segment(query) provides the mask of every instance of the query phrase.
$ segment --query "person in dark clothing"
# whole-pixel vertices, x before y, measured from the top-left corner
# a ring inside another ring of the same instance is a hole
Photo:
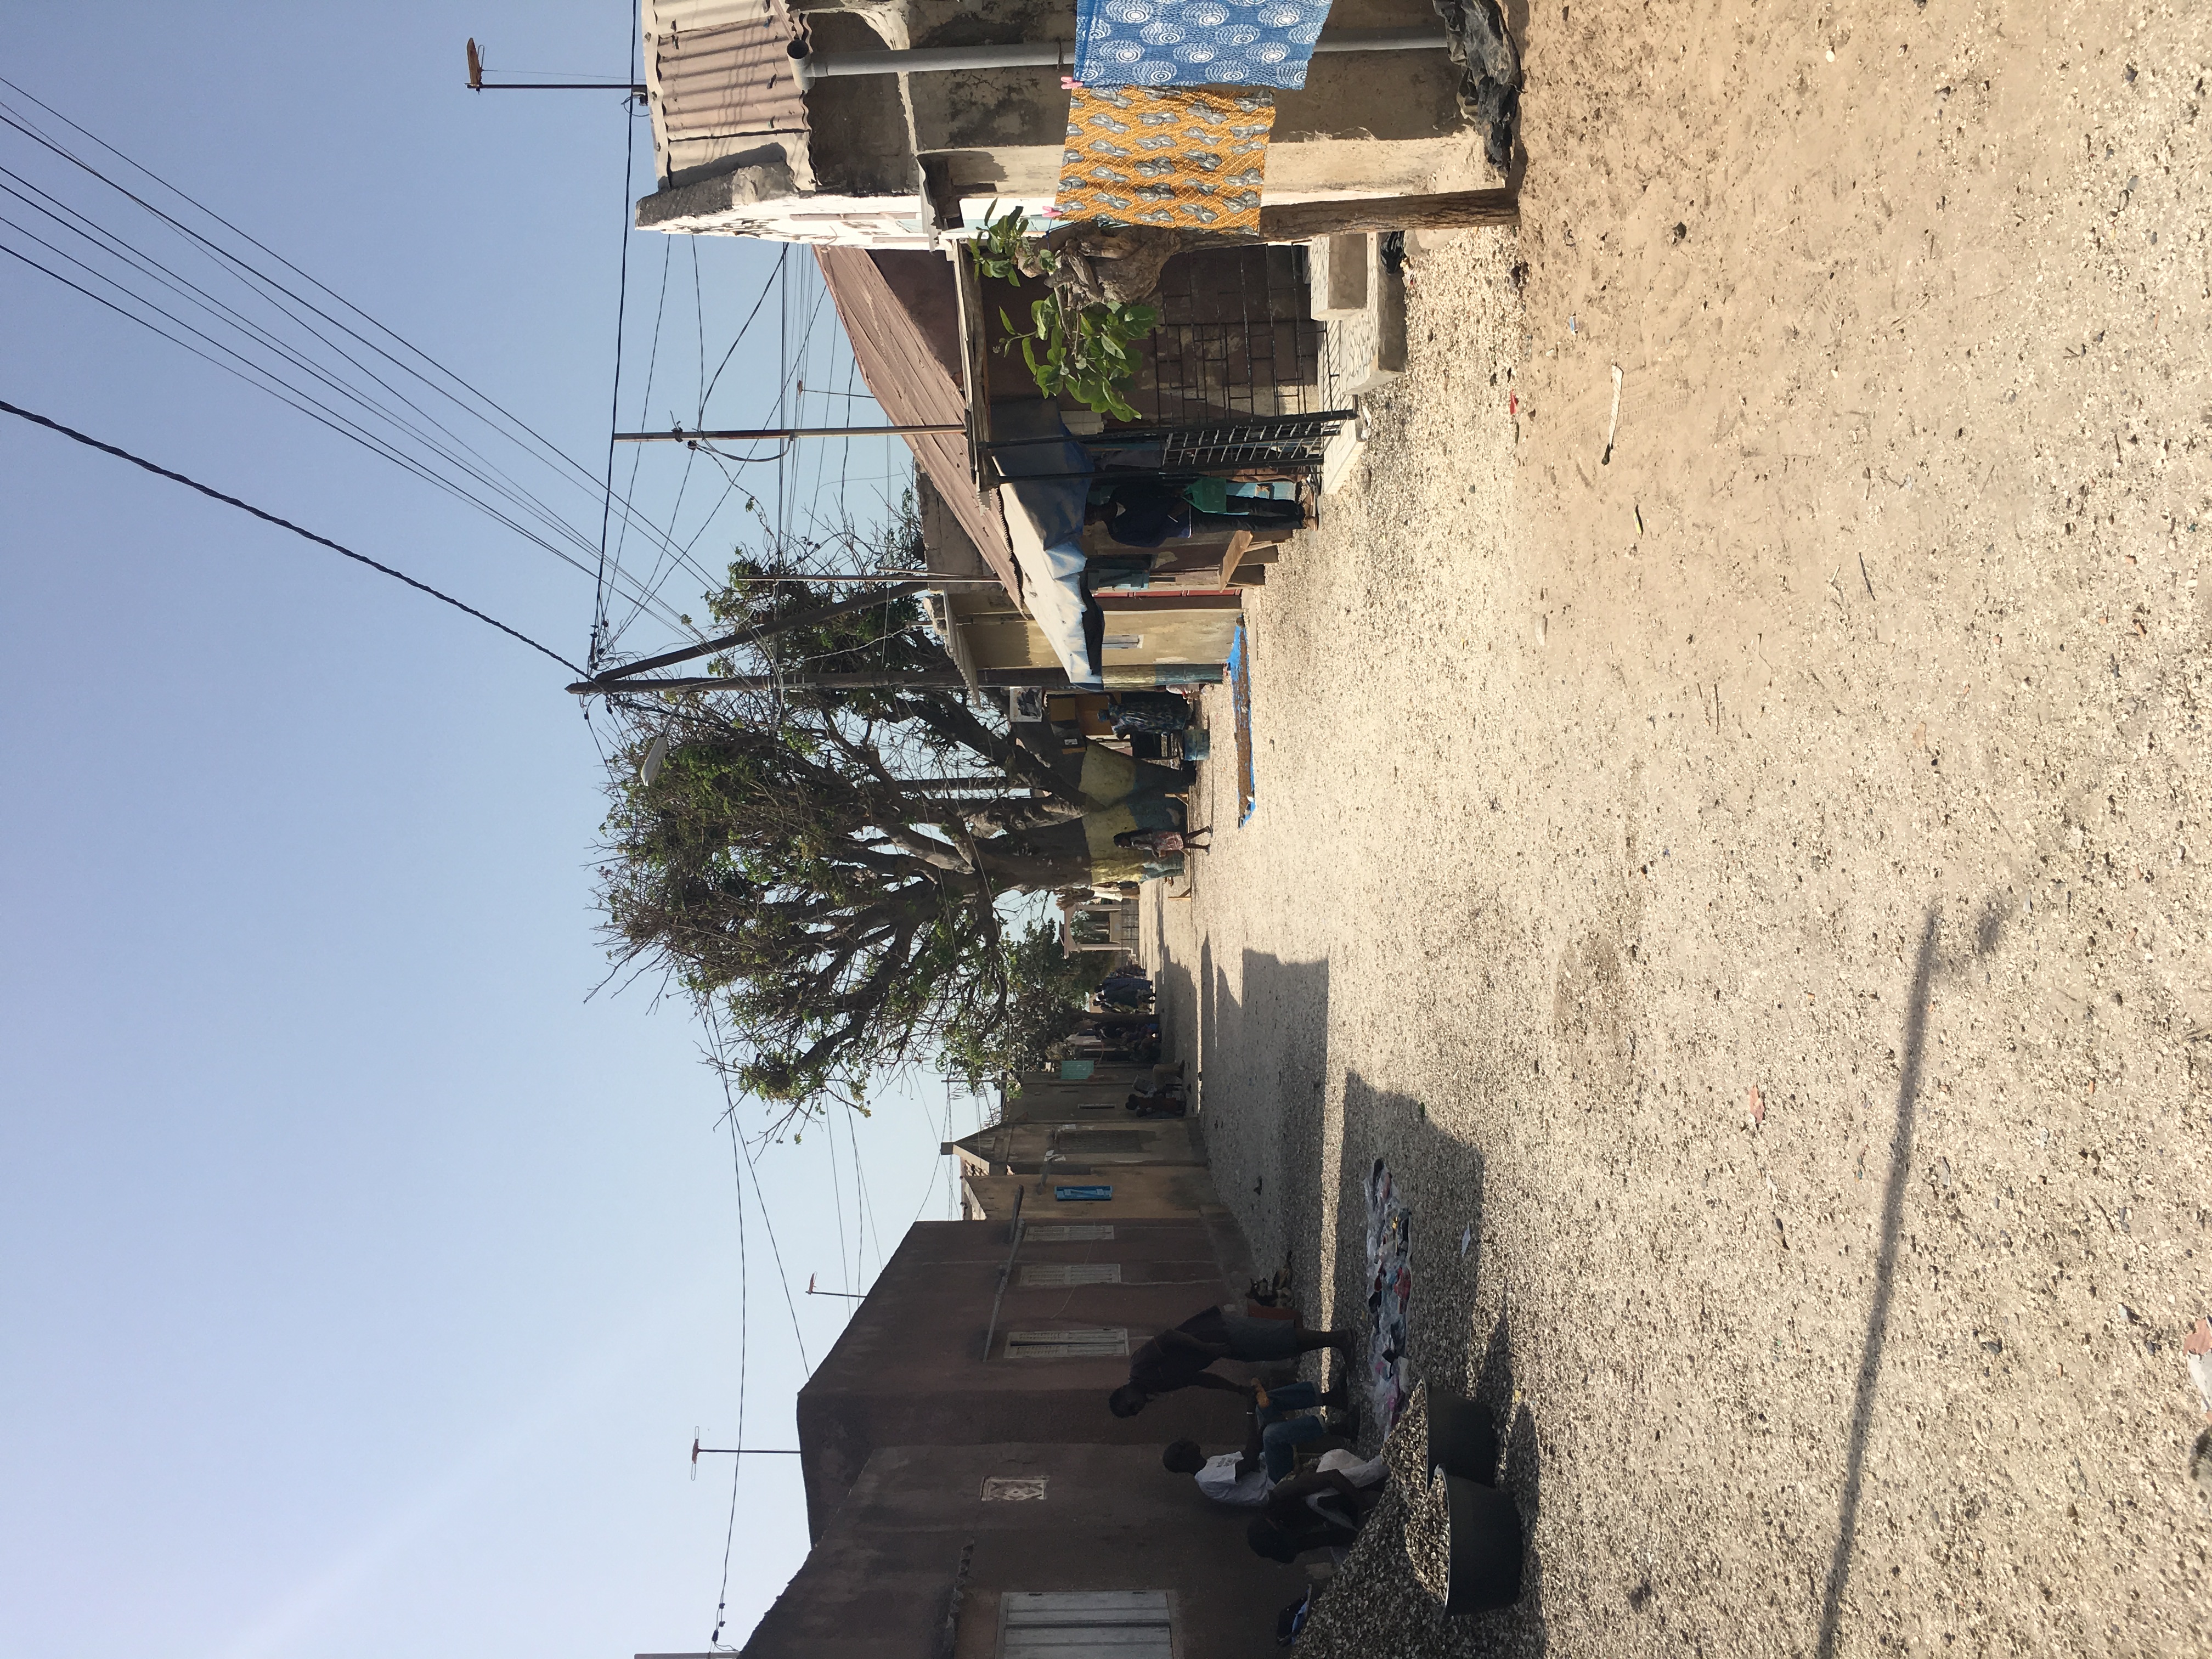
[[[1352,1331],[1311,1331],[1299,1320],[1256,1319],[1225,1314],[1219,1307],[1210,1307],[1144,1344],[1132,1358],[1129,1382],[1109,1395],[1109,1407],[1117,1417],[1133,1417],[1158,1395],[1193,1386],[1258,1397],[1258,1384],[1236,1382],[1209,1370],[1214,1362],[1225,1358],[1251,1364],[1279,1361],[1324,1347],[1335,1348],[1348,1364],[1354,1346]]]
[[[1180,1118],[1187,1115],[1187,1102],[1179,1095],[1152,1095],[1133,1092],[1126,1097],[1123,1108],[1138,1119]]]
[[[1125,546],[1157,549],[1168,540],[1184,538],[1191,535],[1193,509],[1178,488],[1148,477],[1119,483],[1097,512],[1114,542]]]
[[[1242,1453],[1224,1453],[1208,1459],[1197,1443],[1185,1439],[1171,1443],[1163,1452],[1163,1465],[1168,1471],[1192,1474],[1209,1498],[1229,1504],[1256,1508],[1264,1505],[1273,1484],[1291,1474],[1297,1447],[1332,1436],[1352,1437],[1358,1433],[1358,1419],[1350,1409],[1343,1386],[1324,1395],[1312,1381],[1301,1381],[1273,1389],[1250,1415],[1248,1439]],[[1334,1422],[1320,1412],[1327,1406],[1344,1408]]]
[[[1382,1495],[1380,1486],[1361,1488],[1340,1471],[1316,1472],[1279,1481],[1271,1491],[1263,1512],[1247,1528],[1248,1544],[1257,1554],[1287,1565],[1294,1563],[1300,1554],[1313,1549],[1349,1547]]]

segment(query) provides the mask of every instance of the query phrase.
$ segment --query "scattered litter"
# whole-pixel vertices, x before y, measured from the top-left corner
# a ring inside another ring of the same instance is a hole
[[[1462,1259],[1467,1255],[1472,1242],[1472,1228],[1470,1224],[1463,1231],[1460,1249],[1460,1255]]]
[[[1637,527],[1639,537],[1644,533],[1644,525],[1641,515],[1639,504],[1634,509]]]
[[[1765,1112],[1765,1103],[1760,1091],[1754,1085],[1748,1091],[1749,1107],[1753,1121],[1755,1125],[1762,1123]]]
[[[1571,313],[1570,321],[1570,329],[1571,334],[1578,333],[1578,324],[1577,317]]]
[[[1612,367],[1613,396],[1607,441],[1601,462],[1601,465],[1609,465],[1614,445],[1623,376],[1621,368],[1616,364]]]
[[[2208,1417],[2212,1417],[2212,1321],[2201,1317],[2183,1344],[2190,1376],[2198,1392],[2202,1407]]]

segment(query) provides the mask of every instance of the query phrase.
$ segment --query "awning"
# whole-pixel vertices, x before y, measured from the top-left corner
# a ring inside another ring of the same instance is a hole
[[[993,449],[993,460],[1006,482],[999,491],[1014,557],[1022,576],[1022,599],[1073,687],[1103,689],[1096,649],[1103,638],[1103,618],[1083,586],[1087,557],[1080,543],[1092,464],[1085,447],[1066,437],[1056,407],[1041,399],[992,405],[993,437],[1007,446]],[[1006,441],[1048,437],[1061,434],[1062,442],[1010,442]]]

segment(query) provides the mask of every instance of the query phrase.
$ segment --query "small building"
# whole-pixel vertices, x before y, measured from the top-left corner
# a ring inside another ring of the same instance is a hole
[[[1155,1474],[1158,1447],[1180,1436],[1234,1443],[1243,1433],[1240,1403],[1228,1394],[1190,1389],[1163,1399],[1137,1419],[1118,1419],[1106,1407],[1106,1395],[1127,1379],[1128,1355],[1158,1330],[1243,1292],[1241,1237],[1225,1214],[1166,1219],[1103,1220],[1097,1212],[1031,1211],[1024,1205],[1018,1241],[1009,1224],[995,1221],[923,1222],[909,1230],[832,1350],[799,1391],[797,1416],[811,1536],[818,1541],[872,1455],[888,1447],[1053,1443],[1150,1448]]]
[[[1018,1212],[1032,1223],[1111,1224],[1124,1220],[1206,1221],[1226,1214],[1211,1182],[1199,1121],[1194,1118],[1136,1118],[1123,1109],[1123,1101],[1148,1068],[1101,1062],[1082,1080],[1065,1080],[1047,1073],[1029,1073],[1005,1095],[1000,1121],[948,1146],[961,1161],[963,1214],[976,1219],[1010,1223]]]
[[[1018,67],[924,69],[908,60],[889,72],[813,76],[792,48],[822,66],[867,67],[858,53],[1033,44],[1073,50],[1077,11],[1069,0],[896,0],[861,7],[763,0],[641,0],[646,97],[653,132],[657,188],[635,205],[638,228],[884,249],[928,249],[977,222],[995,202],[1048,205],[1057,190],[1067,122],[1066,61],[1056,49]],[[1326,54],[1315,58],[1303,91],[1279,91],[1262,198],[1269,204],[1452,191],[1485,183],[1482,137],[1461,115],[1458,70],[1446,53],[1435,9],[1424,0],[1337,0],[1328,20],[1332,33],[1436,28],[1437,50]]]
[[[1070,116],[1065,74],[1077,27],[1070,0],[897,0],[862,7],[781,0],[640,0],[657,188],[636,204],[639,228],[813,244],[869,388],[894,424],[965,427],[909,439],[930,494],[925,509],[934,618],[970,690],[1042,684],[1133,688],[1218,680],[1237,635],[1244,590],[1262,581],[1290,527],[1213,524],[1134,556],[1093,522],[1080,473],[1138,469],[1174,486],[1209,479],[1291,489],[1304,504],[1347,473],[1349,396],[1382,374],[1403,325],[1334,329],[1341,281],[1316,306],[1304,246],[1213,246],[1169,259],[1152,301],[1162,314],[1125,394],[1139,422],[1104,422],[1066,396],[1047,404],[1018,362],[1006,360],[1001,311],[1024,314],[1031,295],[978,276],[956,250],[994,208],[1042,212],[1058,191]],[[1299,91],[1276,90],[1261,198],[1269,205],[1452,191],[1489,181],[1482,136],[1462,115],[1460,70],[1426,0],[1337,0],[1324,39],[1434,30],[1434,50],[1322,52]],[[1065,421],[1073,437],[1064,450],[1032,447]],[[1354,263],[1340,250],[1328,268],[1347,279]],[[965,578],[978,567],[994,577],[995,591]]]

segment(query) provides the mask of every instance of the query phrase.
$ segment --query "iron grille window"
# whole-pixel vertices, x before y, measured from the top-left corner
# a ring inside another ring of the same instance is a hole
[[[1008,1359],[1036,1359],[1085,1358],[1127,1358],[1128,1336],[1125,1328],[1076,1328],[1068,1329],[1009,1331],[1004,1352]]]
[[[1111,1224],[1045,1224],[1025,1228],[1025,1236],[1032,1241],[1040,1243],[1089,1241],[1095,1240],[1112,1241],[1115,1237],[1115,1229]]]
[[[1000,1659],[1174,1659],[1172,1621],[1168,1594],[1162,1590],[1008,1593],[1001,1598]]]
[[[1019,1283],[1024,1287],[1056,1287],[1099,1284],[1118,1284],[1121,1283],[1120,1263],[1057,1263],[1024,1265]]]

